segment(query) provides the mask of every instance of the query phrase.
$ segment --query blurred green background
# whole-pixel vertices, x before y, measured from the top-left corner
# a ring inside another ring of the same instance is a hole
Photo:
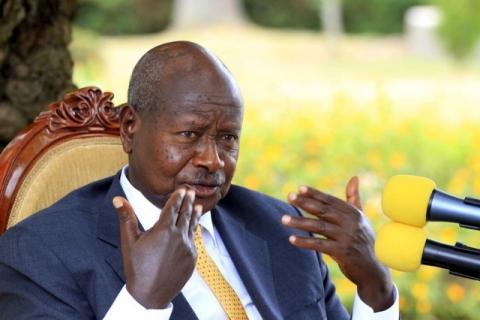
[[[381,212],[380,201],[383,185],[392,174],[405,173],[426,176],[436,181],[438,187],[459,196],[480,195],[480,64],[478,45],[480,30],[480,0],[423,0],[341,0],[340,30],[330,32],[325,26],[324,6],[329,2],[335,6],[336,1],[296,0],[240,0],[240,21],[205,22],[179,25],[173,20],[175,1],[135,0],[79,0],[71,49],[75,60],[74,81],[77,86],[95,85],[115,93],[117,104],[125,102],[129,76],[136,61],[151,47],[171,40],[190,40],[202,44],[218,55],[230,69],[242,88],[246,106],[241,152],[235,182],[283,199],[302,184],[308,184],[343,198],[345,181],[354,174],[360,177],[364,209],[376,230],[386,221]],[[392,272],[399,291],[402,319],[477,319],[480,308],[480,286],[478,282],[451,276],[444,270],[422,266],[417,273]],[[456,241],[480,247],[479,232],[460,229],[456,224],[438,223],[427,226],[430,238],[452,244]],[[334,262],[326,258],[343,302],[350,307],[355,287],[342,276]],[[406,20],[406,10],[412,6],[434,4],[443,17],[437,27],[428,29],[436,20],[430,11],[413,19],[409,26]],[[210,8],[213,17],[222,15],[222,9]]]

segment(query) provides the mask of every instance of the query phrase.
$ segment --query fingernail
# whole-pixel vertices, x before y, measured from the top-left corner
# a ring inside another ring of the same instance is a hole
[[[184,197],[186,193],[186,190],[182,188],[183,189],[179,189],[179,195],[182,197]]]
[[[292,244],[293,243],[296,241],[296,237],[292,235],[290,237],[289,235],[289,240]]]
[[[187,191],[187,196],[189,197],[193,197],[191,198],[195,197],[195,191],[190,189],[190,190]]]
[[[283,215],[281,219],[282,223],[287,224],[292,220],[291,217],[292,216],[287,215]]]
[[[123,201],[118,197],[114,197],[112,201],[113,205],[116,209],[121,208],[123,205]]]
[[[297,198],[297,194],[295,193],[289,193],[288,198],[290,201],[295,201]]]
[[[299,188],[299,192],[303,194],[306,194],[308,190],[309,189],[305,186],[300,186]]]

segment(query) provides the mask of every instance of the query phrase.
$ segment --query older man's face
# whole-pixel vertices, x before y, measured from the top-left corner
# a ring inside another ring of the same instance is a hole
[[[243,115],[242,101],[237,88],[229,74],[210,72],[203,78],[194,75],[190,78],[173,79],[167,97],[158,102],[157,110],[135,114],[136,122],[132,127],[132,140],[123,142],[131,149],[129,160],[129,179],[147,198],[158,206],[162,206],[170,194],[176,189],[183,186],[197,191],[195,204],[202,204],[205,210],[211,210],[228,191],[234,172],[239,152],[239,140]]]

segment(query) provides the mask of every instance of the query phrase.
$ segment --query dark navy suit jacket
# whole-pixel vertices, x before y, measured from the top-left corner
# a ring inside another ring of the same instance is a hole
[[[102,318],[107,312],[125,282],[119,243],[119,226],[116,212],[111,203],[113,196],[124,195],[118,175],[98,181],[74,191],[52,206],[34,215],[7,231],[0,239],[0,319],[89,319]],[[244,284],[260,313],[264,319],[349,319],[348,315],[336,296],[325,265],[316,252],[295,248],[288,243],[288,237],[292,232],[280,224],[282,214],[300,215],[299,211],[288,204],[238,186],[232,186],[228,194],[212,211],[213,222],[219,232]],[[171,319],[189,320],[197,318],[183,295],[179,294],[173,301],[174,308]]]

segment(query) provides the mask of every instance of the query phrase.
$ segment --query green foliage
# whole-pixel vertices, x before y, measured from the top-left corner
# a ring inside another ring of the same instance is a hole
[[[372,0],[368,1],[358,0],[343,0],[342,3],[345,28],[347,32],[356,33],[399,33],[402,31],[404,14],[407,8],[414,5],[422,4],[426,0]],[[316,29],[321,28],[321,23],[319,15],[320,0],[244,0],[247,11],[253,21],[261,25],[273,27],[293,28]]]
[[[77,26],[106,34],[144,33],[160,31],[166,27],[169,21],[174,0],[78,0],[77,14],[74,22]],[[358,33],[401,33],[405,10],[410,6],[423,3],[428,0],[342,0],[345,28],[347,32]],[[242,0],[246,12],[251,20],[256,23],[267,27],[318,30],[322,28],[319,12],[320,0]],[[469,0],[460,0],[464,2]]]
[[[317,30],[320,28],[319,24],[318,5],[316,1],[308,0],[243,0],[246,11],[251,19],[256,23],[269,27],[286,28],[309,29]]]
[[[480,38],[480,0],[432,0],[442,11],[442,23],[439,32],[447,48],[454,57],[461,60],[465,58],[470,54],[476,43]]]
[[[415,5],[422,4],[426,0],[371,0],[367,1],[361,0],[343,0],[343,7],[345,27],[347,32],[358,33],[400,33],[402,30],[405,11],[410,7]]]
[[[161,30],[166,27],[169,21],[172,9],[173,0],[78,0],[77,14],[74,20],[75,25],[83,28],[90,29],[105,34],[121,34],[144,33],[155,32]]]

